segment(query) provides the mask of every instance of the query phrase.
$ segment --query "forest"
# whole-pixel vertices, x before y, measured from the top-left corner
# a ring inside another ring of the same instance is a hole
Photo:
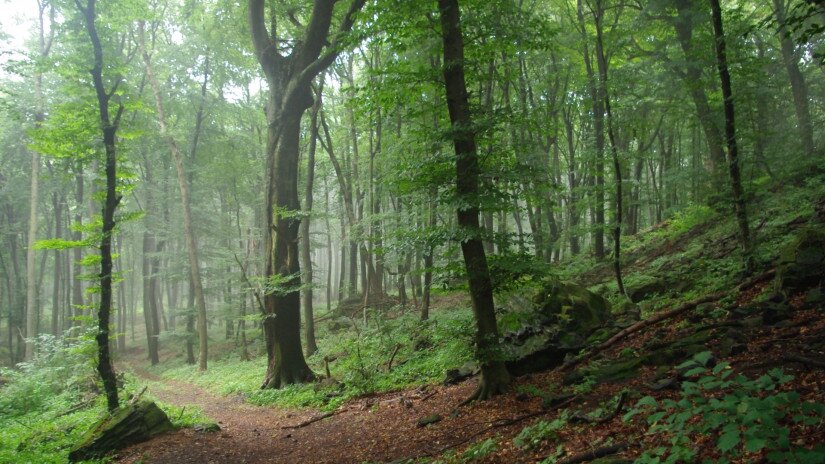
[[[825,25],[824,0],[2,0],[0,35],[0,463],[652,463],[825,463]]]

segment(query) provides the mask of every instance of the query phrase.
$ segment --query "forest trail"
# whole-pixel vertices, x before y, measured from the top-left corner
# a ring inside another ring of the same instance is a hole
[[[136,366],[131,366],[132,371],[144,380],[152,381],[149,392],[159,400],[179,406],[198,406],[222,428],[217,432],[197,432],[190,428],[159,436],[147,442],[128,447],[119,453],[116,462],[123,463],[336,463],[389,462],[408,458],[441,454],[444,450],[467,442],[487,430],[491,422],[504,420],[540,408],[532,402],[514,402],[512,397],[463,408],[456,414],[450,415],[456,406],[474,390],[476,381],[471,381],[452,386],[428,386],[417,389],[386,393],[349,402],[328,417],[301,427],[295,427],[321,415],[317,410],[261,407],[248,404],[239,396],[218,396],[185,382],[163,379]],[[419,419],[434,414],[445,417],[440,423],[421,428],[417,426]]]

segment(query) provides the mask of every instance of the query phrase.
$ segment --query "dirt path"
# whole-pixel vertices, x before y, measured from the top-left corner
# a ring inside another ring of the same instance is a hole
[[[300,428],[290,428],[320,414],[313,410],[288,410],[254,406],[243,403],[239,397],[220,397],[187,383],[165,380],[138,369],[136,373],[143,378],[157,382],[150,392],[161,400],[178,406],[197,405],[221,426],[221,431],[212,434],[187,429],[159,436],[148,442],[129,447],[119,453],[117,462],[122,463],[296,463],[340,463],[389,462],[406,458],[440,454],[443,450],[472,438],[494,421],[537,409],[537,405],[524,402],[513,404],[507,399],[463,409],[456,415],[450,416],[456,405],[471,393],[475,385],[474,381],[450,387],[435,386],[360,399],[346,404],[332,416]],[[440,423],[424,428],[417,427],[418,419],[431,414],[439,414],[445,418]]]

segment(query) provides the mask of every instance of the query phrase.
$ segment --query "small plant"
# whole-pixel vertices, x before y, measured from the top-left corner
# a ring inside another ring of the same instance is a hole
[[[779,391],[777,388],[793,379],[780,369],[775,369],[756,379],[750,379],[742,375],[733,376],[734,372],[728,363],[722,362],[710,368],[711,352],[701,352],[677,368],[686,370],[687,377],[701,376],[697,381],[683,382],[681,398],[677,400],[665,399],[660,402],[649,396],[641,398],[634,408],[623,417],[626,422],[639,413],[647,413],[648,434],[657,434],[667,438],[671,447],[661,446],[647,451],[637,459],[637,463],[662,463],[695,462],[694,436],[717,436],[716,449],[719,457],[710,462],[724,463],[747,454],[768,450],[766,457],[769,462],[817,463],[825,461],[825,448],[820,445],[811,450],[791,445],[788,424],[811,426],[822,424],[825,405],[800,400],[800,395],[794,391]]]
[[[460,456],[460,461],[465,463],[484,458],[494,452],[498,449],[498,444],[496,440],[492,438],[487,439],[470,445]]]
[[[597,383],[596,378],[592,375],[587,375],[579,384],[573,385],[572,389],[573,393],[579,395],[583,395],[592,392]]]
[[[526,450],[530,450],[539,446],[546,440],[558,438],[557,432],[566,425],[568,416],[565,410],[555,419],[551,421],[540,421],[530,426],[524,428],[513,440],[514,445],[518,448]]]

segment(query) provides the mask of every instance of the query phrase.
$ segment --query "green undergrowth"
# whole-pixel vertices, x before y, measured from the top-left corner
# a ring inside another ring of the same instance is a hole
[[[105,397],[101,394],[92,362],[96,348],[88,332],[63,339],[43,334],[36,340],[37,354],[32,361],[18,364],[15,369],[0,369],[0,377],[3,381],[0,391],[0,463],[65,463],[71,450],[94,424],[107,413]],[[200,409],[190,406],[184,409],[158,402],[177,428],[210,422]],[[127,374],[124,379],[120,394],[122,403],[143,387]],[[83,461],[93,463],[108,462],[108,459]],[[150,397],[148,391],[143,396]]]
[[[632,289],[653,277],[664,282],[663,289],[644,298],[642,308],[644,317],[657,311],[707,294],[732,288],[742,279],[745,259],[737,241],[737,229],[732,212],[722,207],[715,210],[705,205],[690,205],[674,213],[664,223],[633,236],[624,237],[622,254],[623,276],[626,288]],[[755,179],[752,184],[757,187],[749,206],[749,219],[754,245],[752,255],[756,270],[767,269],[773,265],[781,249],[793,240],[795,229],[813,217],[815,204],[825,197],[825,177],[817,176],[806,180],[803,185],[772,185],[768,179]],[[618,290],[609,260],[597,264],[591,257],[574,257],[561,263],[557,271],[562,278],[586,283],[593,290],[603,294],[615,303]],[[769,189],[774,192],[769,195],[763,193]]]
[[[447,369],[458,367],[471,359],[472,314],[468,308],[455,308],[448,311],[435,311],[429,321],[421,322],[417,313],[410,313],[394,319],[386,320],[379,314],[369,314],[366,325],[362,320],[346,319],[346,327],[332,334],[327,326],[319,327],[318,336],[319,351],[306,360],[317,375],[324,377],[327,363],[333,380],[266,390],[259,389],[265,374],[267,360],[261,356],[245,363],[234,359],[212,360],[208,371],[198,372],[196,367],[180,363],[161,365],[153,368],[153,372],[165,378],[190,382],[220,395],[242,395],[248,403],[260,405],[275,405],[285,407],[315,407],[325,410],[335,409],[347,400],[361,396],[436,383],[442,380]]]

